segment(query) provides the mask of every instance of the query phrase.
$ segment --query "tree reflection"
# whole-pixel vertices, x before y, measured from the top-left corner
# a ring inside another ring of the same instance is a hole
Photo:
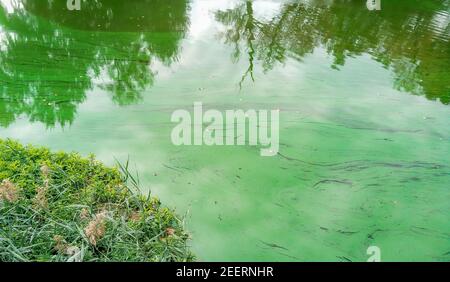
[[[243,79],[252,74],[256,58],[261,64],[264,71],[269,71],[278,63],[283,63],[288,56],[301,60],[306,54],[314,52],[316,48],[324,48],[335,59],[331,67],[338,69],[345,64],[347,58],[369,53],[372,57],[394,72],[394,88],[433,99],[438,99],[446,105],[450,102],[450,43],[449,6],[448,1],[424,1],[414,0],[384,1],[382,11],[373,12],[366,10],[364,1],[317,1],[299,1],[283,5],[279,13],[270,19],[258,19],[254,17],[252,1],[246,1],[232,9],[216,12],[216,19],[226,26],[226,30],[222,35],[226,43],[235,45],[234,58],[238,60],[244,48],[248,54],[249,68],[244,72]]]
[[[65,0],[49,1],[33,1],[21,0],[13,13],[8,13],[5,7],[0,4],[0,125],[6,127],[21,115],[27,116],[31,121],[43,122],[48,126],[65,125],[73,122],[78,104],[85,100],[87,91],[97,86],[111,93],[113,101],[122,106],[138,102],[141,98],[142,91],[153,84],[155,74],[151,69],[151,64],[156,60],[168,65],[177,59],[180,47],[180,41],[185,35],[188,25],[188,4],[186,0],[172,0],[168,2],[161,0],[126,1],[116,0],[94,1],[84,6],[81,11],[67,11]]]

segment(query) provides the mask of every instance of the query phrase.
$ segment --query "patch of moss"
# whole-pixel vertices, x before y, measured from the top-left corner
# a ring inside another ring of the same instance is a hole
[[[75,153],[54,153],[45,148],[30,146],[24,146],[13,140],[0,140],[0,261],[192,261],[194,257],[187,246],[188,235],[183,231],[183,222],[169,209],[161,206],[159,200],[132,190],[127,183],[129,176],[126,171],[121,173],[118,168],[110,168],[95,160],[93,156],[83,158]]]

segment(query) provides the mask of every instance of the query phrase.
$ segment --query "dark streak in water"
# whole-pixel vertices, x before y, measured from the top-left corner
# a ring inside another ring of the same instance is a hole
[[[343,124],[333,124],[329,123],[315,122],[311,121],[309,122],[303,122],[305,123],[316,124],[320,124],[330,126],[337,126],[344,127],[349,129],[362,130],[366,130],[383,132],[394,133],[419,133],[423,131],[419,129],[399,129],[385,128],[367,127],[363,127],[351,126]]]
[[[374,140],[385,141],[393,142],[395,140],[388,138],[380,138],[382,139],[379,138]]]
[[[284,205],[283,205],[279,203],[274,203],[274,205],[284,208]]]
[[[287,257],[290,258],[297,260],[299,260],[301,259],[295,256],[290,255],[280,252],[276,252],[279,254]]]
[[[440,169],[446,167],[445,165],[437,163],[433,163],[417,161],[406,163],[397,163],[385,162],[366,160],[356,160],[337,163],[319,163],[309,162],[295,158],[289,157],[278,152],[278,155],[286,160],[300,162],[308,165],[326,167],[331,167],[335,170],[358,171],[379,166],[391,168],[401,168],[410,169],[414,168],[435,169]]]
[[[324,179],[319,181],[313,185],[313,188],[315,188],[321,184],[324,183],[335,183],[344,184],[350,186],[352,186],[353,183],[349,180],[345,180],[331,179]]]
[[[303,163],[310,165],[317,166],[329,167],[336,166],[344,164],[358,162],[358,160],[339,163],[319,163],[309,162],[295,158],[289,157],[284,155],[279,152],[278,151],[278,155],[287,160],[291,161],[295,161]]]
[[[274,243],[271,243],[265,242],[261,240],[260,241],[260,242],[269,247],[274,248],[282,249],[288,251],[289,251],[288,249],[282,246],[278,245]]]
[[[335,231],[341,234],[348,235],[352,235],[358,233],[357,231],[350,231],[340,230]]]
[[[336,257],[342,260],[344,260],[348,262],[352,262],[353,261],[348,258],[344,256],[338,256]]]
[[[181,173],[182,171],[179,169],[169,166],[165,164],[162,165],[167,168]]]
[[[368,233],[367,238],[372,239],[376,238],[374,237],[377,232],[381,232],[386,231],[388,230],[377,229],[375,230],[369,234]]]

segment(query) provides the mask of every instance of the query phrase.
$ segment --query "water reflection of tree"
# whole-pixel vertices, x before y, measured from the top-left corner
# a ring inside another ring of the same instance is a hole
[[[367,53],[386,67],[391,69],[395,75],[394,85],[397,89],[424,96],[430,99],[438,99],[447,105],[450,101],[450,43],[449,10],[448,1],[383,1],[383,12],[371,12],[366,9],[364,1],[330,1],[326,4],[318,0],[307,3],[300,1],[283,5],[279,13],[271,19],[259,20],[253,16],[252,1],[243,2],[235,8],[216,12],[216,19],[227,27],[223,34],[224,42],[235,45],[234,58],[238,60],[243,49],[247,50],[250,63],[242,79],[253,72],[255,58],[261,62],[264,71],[270,70],[278,63],[283,63],[288,56],[299,60],[319,47],[325,48],[334,58],[332,67],[337,69],[345,64],[347,58]]]
[[[32,121],[40,121],[51,127],[57,124],[65,125],[72,122],[75,118],[77,106],[86,99],[86,91],[96,86],[107,90],[117,104],[124,105],[138,102],[141,98],[142,90],[152,85],[155,73],[151,69],[151,63],[157,60],[169,66],[178,57],[180,40],[184,37],[188,24],[187,13],[188,5],[186,0],[173,0],[168,2],[160,0],[127,1],[115,0],[95,1],[96,5],[86,5],[81,12],[71,12],[66,9],[66,1],[23,1],[21,7],[9,15],[0,4],[0,126],[7,126],[21,115],[25,115]]]

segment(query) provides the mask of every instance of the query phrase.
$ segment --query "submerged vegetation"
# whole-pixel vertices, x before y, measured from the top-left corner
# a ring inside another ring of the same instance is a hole
[[[187,246],[188,235],[182,230],[183,222],[168,208],[162,207],[158,199],[138,193],[137,181],[127,172],[127,165],[116,168],[109,168],[97,161],[93,157],[83,158],[74,153],[52,153],[48,149],[22,145],[14,141],[0,140],[0,261],[189,261],[194,259]]]

